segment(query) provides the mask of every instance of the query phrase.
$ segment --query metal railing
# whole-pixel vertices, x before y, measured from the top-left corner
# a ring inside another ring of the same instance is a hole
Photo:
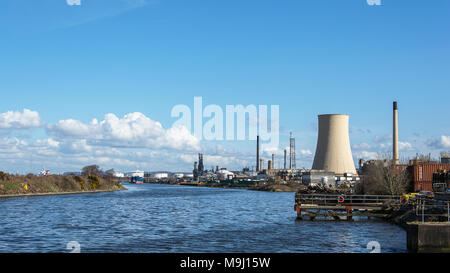
[[[416,215],[422,223],[433,221],[431,222],[436,222],[436,219],[442,219],[446,217],[449,224],[450,222],[450,201],[423,197],[415,197],[415,209]],[[437,222],[442,222],[441,220]]]
[[[296,203],[320,204],[323,205],[331,204],[335,205],[340,203],[343,204],[373,204],[396,203],[401,203],[401,196],[381,195],[363,195],[341,194],[301,194],[297,193],[295,199]]]

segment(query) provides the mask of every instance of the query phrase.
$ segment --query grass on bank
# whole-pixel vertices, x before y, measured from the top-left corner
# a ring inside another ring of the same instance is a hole
[[[118,181],[111,177],[100,177],[95,175],[83,176],[70,175],[68,176],[57,175],[43,176],[37,176],[32,174],[24,175],[13,175],[2,172],[0,172],[0,195],[19,194],[29,194],[52,193],[73,192],[77,192],[103,190],[121,190],[125,189]]]

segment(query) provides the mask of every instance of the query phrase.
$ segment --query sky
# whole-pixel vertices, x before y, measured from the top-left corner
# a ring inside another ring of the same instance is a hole
[[[450,0],[381,0],[381,5],[369,5],[366,0],[114,0],[81,0],[79,5],[69,5],[66,0],[5,0],[0,3],[0,170],[14,173],[36,173],[45,167],[55,173],[80,170],[83,166],[95,164],[106,170],[112,168],[121,171],[191,171],[198,152],[205,153],[205,167],[218,166],[234,170],[255,166],[255,142],[251,140],[206,140],[197,138],[192,129],[174,126],[177,119],[170,115],[175,105],[186,105],[194,111],[194,97],[202,97],[203,105],[217,105],[225,111],[227,105],[278,105],[280,142],[276,149],[264,151],[263,156],[268,159],[273,151],[277,156],[275,167],[281,166],[283,150],[289,145],[289,133],[293,132],[296,139],[297,167],[311,168],[317,143],[318,114],[348,114],[350,118],[350,137],[355,164],[359,158],[371,159],[388,156],[392,149],[392,101],[399,102],[399,121],[400,157],[405,160],[419,154],[430,154],[437,159],[441,151],[450,151],[450,121],[449,117],[450,83]]]

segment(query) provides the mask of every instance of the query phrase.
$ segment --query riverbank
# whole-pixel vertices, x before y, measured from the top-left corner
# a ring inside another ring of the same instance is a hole
[[[110,192],[121,191],[119,190],[97,190],[95,191],[88,191],[68,192],[63,192],[45,193],[25,194],[16,194],[0,195],[0,199],[6,198],[25,197],[33,197],[46,196],[61,195],[65,195],[84,194],[89,194],[106,192]],[[123,190],[127,190],[125,189],[120,189]]]
[[[308,187],[300,183],[296,183],[278,184],[274,183],[272,184],[268,183],[270,184],[262,184],[249,187],[249,190],[263,191],[274,192],[295,192],[307,190]]]
[[[106,178],[95,176],[86,176],[88,177],[71,175],[67,176],[58,175],[44,176],[37,176],[30,174],[25,176],[17,175],[11,175],[0,172],[0,198],[13,197],[39,196],[48,195],[61,195],[87,193],[108,192],[112,191],[127,190],[118,181],[113,178]]]

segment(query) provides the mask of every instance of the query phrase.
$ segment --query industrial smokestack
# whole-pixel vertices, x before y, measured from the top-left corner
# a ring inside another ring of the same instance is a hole
[[[337,175],[343,175],[346,173],[357,175],[351,151],[349,133],[349,115],[331,114],[327,115],[319,115],[319,131],[318,142],[314,161],[312,169],[315,170],[323,170],[329,172],[333,172]]]
[[[260,139],[258,135],[257,138],[257,150],[256,165],[257,163],[256,168],[256,172],[259,172],[260,170],[260,157],[259,159],[260,153]]]
[[[285,148],[284,153],[284,169],[286,169],[287,165],[286,166],[287,162],[287,151]]]
[[[395,100],[393,103],[393,163],[394,165],[398,165],[399,163],[399,159],[398,140],[398,104]]]
[[[272,162],[271,160],[272,164],[272,168],[275,169],[276,169],[275,166],[275,154],[272,154]]]
[[[293,135],[291,131],[290,136],[290,169],[296,169],[296,160],[295,143],[295,138],[293,138]]]

